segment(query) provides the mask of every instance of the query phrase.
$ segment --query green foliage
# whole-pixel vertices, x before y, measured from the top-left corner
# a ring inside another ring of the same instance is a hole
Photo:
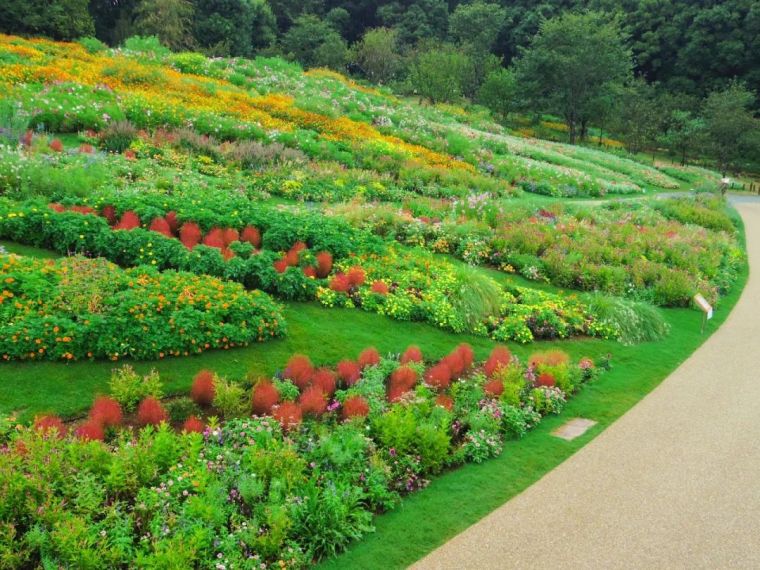
[[[410,70],[410,80],[414,93],[433,102],[456,101],[462,96],[465,82],[467,78],[472,72],[472,61],[464,52],[450,45],[443,44],[441,45],[430,45],[423,48],[417,53],[412,62]]]
[[[162,57],[168,55],[171,51],[166,47],[164,46],[157,35],[150,35],[146,36],[131,36],[124,41],[124,48],[127,50],[155,57]]]
[[[71,40],[81,37],[94,35],[95,30],[93,21],[88,11],[88,0],[4,0],[0,12],[0,30],[10,33],[20,33],[34,35],[43,35],[62,40]]]
[[[221,412],[225,420],[229,420],[237,418],[243,417],[249,414],[250,406],[247,398],[245,389],[238,383],[228,381],[222,378],[215,377],[214,385],[215,389],[215,393],[213,401],[213,406]]]
[[[589,310],[596,320],[598,324],[614,331],[612,335],[622,343],[628,345],[662,340],[669,333],[670,329],[663,316],[661,311],[649,304],[626,300],[597,293],[589,296]]]
[[[499,69],[488,74],[478,92],[478,102],[482,104],[492,111],[498,117],[504,119],[515,107],[518,93],[516,80],[512,71],[508,69]]]
[[[194,10],[193,5],[189,0],[142,0],[137,6],[135,12],[135,28],[139,30],[142,35],[158,37],[163,45],[173,50],[186,49],[194,43],[191,34],[191,28]]]
[[[760,120],[756,119],[751,109],[755,103],[756,96],[742,84],[734,81],[726,89],[711,93],[706,99],[703,111],[707,142],[713,155],[717,158],[718,168],[725,174],[728,169],[736,165],[738,160],[747,155],[756,155],[760,146]]]
[[[362,38],[354,47],[356,60],[366,77],[372,82],[382,84],[387,83],[396,78],[402,63],[401,57],[398,48],[398,34],[396,30],[385,28],[375,28],[367,31]]]
[[[300,63],[306,67],[327,67],[338,70],[342,70],[348,60],[348,46],[338,32],[327,22],[312,15],[304,15],[298,17],[291,28],[281,38],[281,48],[284,54]]]
[[[135,410],[139,402],[148,396],[152,396],[156,398],[161,398],[163,394],[163,388],[159,375],[155,370],[146,375],[141,375],[135,372],[133,368],[129,365],[124,365],[112,372],[109,384],[109,389],[111,394],[121,405],[126,412],[131,412]]]

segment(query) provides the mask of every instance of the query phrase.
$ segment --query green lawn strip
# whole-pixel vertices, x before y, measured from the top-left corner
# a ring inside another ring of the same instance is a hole
[[[684,361],[723,323],[738,300],[748,276],[746,267],[732,291],[723,299],[713,320],[708,321],[704,334],[700,333],[701,313],[685,309],[664,310],[665,315],[672,328],[671,334],[663,341],[627,347],[601,341],[578,343],[589,348],[588,353],[594,355],[607,347],[613,355],[613,369],[569,401],[561,416],[547,418],[521,441],[508,442],[501,456],[479,465],[471,464],[436,477],[426,489],[406,497],[398,508],[376,518],[376,532],[351,545],[347,552],[320,565],[321,570],[351,568],[402,568],[418,560],[522,491],[570,456],[628,410],[655,387]],[[572,417],[591,418],[599,423],[586,434],[570,443],[550,435],[551,431]],[[577,356],[573,341],[561,345]],[[556,343],[535,343],[532,348],[537,348]]]
[[[61,256],[55,252],[45,249],[24,245],[18,243],[5,240],[0,240],[0,247],[4,248],[9,253],[30,257],[49,259],[59,258]]]

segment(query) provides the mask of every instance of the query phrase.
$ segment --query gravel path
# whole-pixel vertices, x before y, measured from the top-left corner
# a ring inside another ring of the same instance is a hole
[[[726,322],[709,340],[655,390],[589,444],[528,489],[420,561],[414,568],[578,568],[582,569],[639,568],[760,568],[760,268],[760,200],[735,199],[746,226],[751,275],[743,295]]]

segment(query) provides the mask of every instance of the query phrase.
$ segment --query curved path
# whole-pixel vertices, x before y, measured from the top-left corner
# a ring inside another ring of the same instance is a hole
[[[745,222],[751,274],[742,297],[725,323],[702,347],[642,401],[581,450],[529,488],[419,562],[415,568],[606,568],[760,568],[760,201],[740,197],[734,201]]]

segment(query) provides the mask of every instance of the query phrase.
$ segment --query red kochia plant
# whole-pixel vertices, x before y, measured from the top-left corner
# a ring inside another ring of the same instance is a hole
[[[193,415],[188,417],[183,424],[182,431],[189,433],[202,433],[205,429],[205,425],[203,421]]]
[[[439,390],[442,390],[448,387],[451,383],[452,375],[450,368],[444,363],[438,363],[427,370],[425,374],[425,380],[428,385]]]
[[[440,406],[448,410],[452,410],[454,405],[454,400],[449,396],[444,394],[440,394],[435,398],[436,405]]]
[[[229,246],[232,243],[240,240],[239,232],[233,228],[227,228],[223,230],[223,239],[225,246]]]
[[[258,415],[266,415],[270,413],[274,405],[279,401],[280,395],[276,387],[267,379],[263,379],[258,382],[253,389],[252,400],[252,404],[253,412]]]
[[[283,260],[288,264],[286,265],[291,266],[295,267],[299,265],[299,252],[295,250],[291,249],[284,255]]]
[[[50,203],[48,206],[49,208],[58,213],[61,213],[66,211],[66,207],[59,203]]]
[[[82,214],[94,214],[96,213],[93,207],[87,206],[74,205],[69,208],[70,211],[76,212]]]
[[[289,379],[302,390],[306,388],[310,383],[314,371],[313,366],[309,358],[304,355],[296,354],[291,357],[286,365],[283,376]]]
[[[358,396],[351,396],[344,401],[342,409],[342,417],[345,419],[349,419],[359,417],[365,417],[370,413],[369,405],[365,398]]]
[[[329,288],[335,292],[344,293],[348,292],[351,287],[351,284],[348,276],[343,273],[338,273],[331,279],[329,284]]]
[[[92,420],[97,422],[106,427],[111,427],[120,425],[123,418],[123,414],[120,404],[112,398],[105,396],[98,396],[95,400],[91,408],[89,415]]]
[[[540,365],[553,366],[558,366],[567,364],[569,361],[569,355],[563,351],[557,350],[550,350],[545,352],[532,354],[528,361],[529,366],[534,368]]]
[[[206,406],[211,404],[215,396],[215,385],[214,374],[212,371],[204,369],[198,372],[194,377],[191,389],[191,397],[193,401],[202,406]]]
[[[27,147],[31,146],[34,135],[32,130],[28,130],[24,133],[25,134],[21,136],[20,141],[22,145]]]
[[[57,431],[58,437],[63,438],[66,433],[66,429],[61,418],[55,415],[44,415],[35,419],[33,428],[44,433],[48,433],[54,430]]]
[[[255,227],[251,226],[246,226],[243,231],[240,237],[240,241],[246,242],[250,243],[253,247],[258,249],[261,244],[261,234],[259,230]]]
[[[509,365],[511,358],[511,354],[508,348],[504,346],[495,346],[493,349],[489,357],[484,365],[484,370],[487,376],[491,376],[501,367]]]
[[[106,219],[109,224],[113,226],[117,221],[116,211],[114,205],[105,205],[101,210],[100,215]]]
[[[391,374],[390,379],[388,393],[388,400],[391,402],[396,402],[405,394],[413,388],[417,381],[417,373],[411,368],[406,366],[402,366],[398,368]]]
[[[474,352],[472,348],[469,344],[465,343],[461,343],[456,347],[455,351],[458,353],[462,360],[465,370],[469,369],[472,365],[474,360]]]
[[[452,378],[457,378],[461,376],[465,368],[464,363],[460,354],[456,350],[451,353],[447,355],[442,359],[441,358],[440,364],[447,366],[451,372]]]
[[[86,441],[102,441],[105,439],[105,435],[103,425],[99,422],[93,419],[90,419],[76,428],[74,433],[79,438]]]
[[[272,415],[281,425],[285,429],[291,428],[300,424],[302,417],[302,412],[301,408],[297,403],[291,402],[283,402],[282,404],[273,409]]]
[[[202,234],[200,227],[195,222],[185,222],[180,229],[180,240],[185,247],[191,250],[201,242]]]
[[[152,221],[148,229],[164,235],[167,237],[173,237],[170,226],[166,219],[162,217],[155,217]]]
[[[139,405],[137,411],[137,420],[139,424],[143,426],[150,425],[157,425],[168,420],[168,414],[158,399],[148,395]]]
[[[317,276],[320,278],[326,278],[332,270],[333,261],[333,257],[328,251],[323,251],[316,254],[315,258],[317,263]]]
[[[311,381],[313,386],[319,387],[326,395],[330,396],[335,392],[336,386],[336,374],[332,371],[326,368],[320,368],[313,372]]]
[[[423,361],[423,355],[419,347],[413,345],[408,347],[402,355],[400,361],[401,364],[406,364],[410,362],[414,362],[419,363]]]
[[[338,363],[337,368],[338,378],[347,386],[351,386],[357,382],[361,375],[361,369],[357,362],[349,360],[343,360]]]
[[[62,142],[57,138],[52,140],[49,144],[49,148],[55,152],[62,152],[64,149]]]
[[[302,393],[299,399],[299,403],[303,414],[318,416],[324,413],[327,407],[327,399],[323,391],[318,386],[310,386]]]
[[[316,278],[316,269],[311,266],[307,266],[302,268],[302,271],[305,276],[311,278]]]
[[[134,211],[128,210],[123,213],[120,220],[114,227],[115,230],[129,230],[134,229],[140,227],[140,220],[138,215]]]
[[[216,248],[221,249],[225,247],[224,234],[223,230],[219,228],[214,227],[209,231],[203,239],[203,245]]]
[[[379,364],[380,360],[380,355],[377,349],[373,347],[368,347],[361,352],[358,358],[358,363],[361,368],[365,368],[371,366]]]
[[[83,143],[82,143],[79,148],[79,152],[83,154],[93,154],[94,150],[94,148],[91,144]]]
[[[503,382],[499,380],[494,379],[489,381],[484,385],[484,389],[486,393],[492,396],[498,397],[503,393],[504,389]]]
[[[288,264],[287,260],[283,259],[276,261],[273,264],[274,269],[280,274],[284,273],[287,269],[288,268]]]
[[[177,217],[177,211],[170,211],[165,215],[165,219],[169,226],[170,230],[172,234],[176,234],[178,230],[179,224]]]
[[[371,288],[371,292],[384,296],[389,293],[389,289],[386,283],[382,281],[377,280],[372,283]]]
[[[546,372],[539,374],[535,382],[537,386],[550,387],[554,387],[556,383],[555,377],[551,373]]]
[[[359,266],[355,266],[348,269],[347,275],[349,282],[351,286],[356,287],[363,285],[366,279],[366,275],[363,269]]]

